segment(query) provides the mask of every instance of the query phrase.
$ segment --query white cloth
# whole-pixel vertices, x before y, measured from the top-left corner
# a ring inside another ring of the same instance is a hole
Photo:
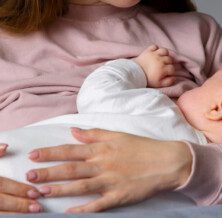
[[[139,131],[139,135],[143,134],[152,138],[167,140],[185,140],[196,143],[203,144],[207,143],[205,136],[199,131],[193,128],[186,120],[176,104],[169,98],[158,90],[151,88],[146,88],[147,84],[146,77],[141,67],[132,60],[122,59],[107,62],[104,66],[100,67],[87,77],[80,90],[77,99],[77,108],[79,113],[84,114],[98,114],[109,113],[109,116],[120,115],[125,116],[130,115],[131,125],[135,125],[135,132]],[[118,125],[123,126],[125,125],[122,123],[118,122]],[[130,127],[126,126],[129,132]]]
[[[79,142],[70,135],[69,127],[75,126],[83,128],[98,128],[125,132],[158,139],[169,140],[187,140],[195,143],[202,144],[206,144],[206,139],[203,134],[190,126],[186,121],[174,102],[157,90],[146,88],[146,81],[142,70],[133,61],[121,60],[109,62],[95,71],[87,78],[82,87],[78,96],[77,103],[80,114],[68,115],[62,116],[47,120],[19,129],[0,133],[0,142],[9,143],[8,155],[0,160],[0,176],[8,177],[26,183],[25,174],[28,170],[41,167],[48,167],[56,163],[36,163],[29,161],[26,154],[33,149],[39,147],[52,146],[69,143],[74,144]],[[69,207],[82,204],[95,198],[98,196],[86,196],[84,197],[71,197],[55,199],[41,199],[40,201],[47,212],[62,212]]]

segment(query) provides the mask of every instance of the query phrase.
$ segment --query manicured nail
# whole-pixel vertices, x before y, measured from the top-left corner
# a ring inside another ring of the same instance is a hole
[[[28,181],[32,181],[37,179],[37,173],[33,171],[29,171],[26,175]]]
[[[34,190],[29,190],[27,193],[28,197],[33,198],[31,199],[35,199],[39,197],[40,197],[40,193]]]
[[[0,150],[6,150],[8,146],[8,144],[0,144]]]
[[[71,127],[73,128],[70,128],[72,132],[79,133],[83,130],[82,129],[75,127]]]
[[[35,150],[29,153],[29,159],[33,160],[37,160],[39,157],[39,152],[36,150]]]
[[[4,156],[6,152],[6,150],[8,146],[7,144],[0,144],[0,157]]]
[[[30,205],[29,206],[29,212],[33,213],[37,213],[42,211],[43,210],[42,206],[38,205],[40,204],[35,203]]]
[[[51,188],[47,186],[43,186],[39,188],[38,187],[38,191],[42,194],[45,195],[49,195],[51,192]]]

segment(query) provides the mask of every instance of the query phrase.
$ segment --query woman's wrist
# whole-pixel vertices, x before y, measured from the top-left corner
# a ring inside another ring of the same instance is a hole
[[[192,171],[192,167],[193,159],[191,151],[189,147],[185,142],[179,141],[178,141],[173,142],[175,143],[177,149],[176,150],[175,162],[177,167],[176,176],[177,180],[175,189],[184,185],[188,180],[190,176]]]
[[[193,161],[192,154],[189,147],[185,142],[179,141],[168,141],[166,145],[169,149],[169,166],[165,166],[167,167],[167,172],[161,179],[160,177],[160,181],[159,185],[160,191],[167,190],[174,190],[184,185],[188,180],[191,174],[192,168],[192,163]]]

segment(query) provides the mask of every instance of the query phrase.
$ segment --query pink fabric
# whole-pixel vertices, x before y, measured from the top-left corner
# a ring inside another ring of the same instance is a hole
[[[153,13],[148,9],[138,6],[126,9],[120,9],[110,6],[76,6],[70,5],[70,10],[68,14],[46,29],[26,36],[11,36],[1,30],[0,45],[0,80],[1,84],[0,89],[0,131],[7,130],[19,127],[48,118],[60,115],[77,112],[75,102],[78,91],[85,77],[96,68],[107,61],[119,58],[128,58],[135,57],[151,44],[156,44],[170,49],[182,68],[178,71],[178,80],[174,86],[161,90],[171,97],[178,97],[185,91],[200,85],[217,70],[222,68],[222,48],[221,29],[211,17],[197,13],[175,14],[161,14]],[[221,168],[222,164],[222,145],[210,144],[205,146],[193,145],[187,142],[192,152],[194,160],[191,176],[185,185],[177,190],[182,192],[200,204],[212,204],[222,202],[221,192],[222,176]]]

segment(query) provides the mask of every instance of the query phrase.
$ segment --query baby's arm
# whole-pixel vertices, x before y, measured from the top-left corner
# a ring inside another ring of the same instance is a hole
[[[109,62],[97,69],[88,76],[84,82],[79,92],[77,99],[77,108],[79,113],[97,113],[101,112],[108,113],[116,113],[139,114],[145,113],[148,109],[147,106],[159,93],[159,91],[152,89],[148,89],[145,87],[160,87],[172,85],[174,80],[175,69],[173,63],[173,59],[171,58],[167,49],[158,48],[157,46],[151,46],[139,56],[133,60],[121,59]]]
[[[79,113],[97,113],[101,112],[108,113],[124,113],[131,114],[140,107],[141,109],[143,105],[137,105],[140,97],[148,92],[146,88],[147,84],[146,77],[142,69],[138,64],[131,60],[123,59],[108,62],[104,65],[93,72],[87,77],[82,86],[77,97],[77,108]]]

